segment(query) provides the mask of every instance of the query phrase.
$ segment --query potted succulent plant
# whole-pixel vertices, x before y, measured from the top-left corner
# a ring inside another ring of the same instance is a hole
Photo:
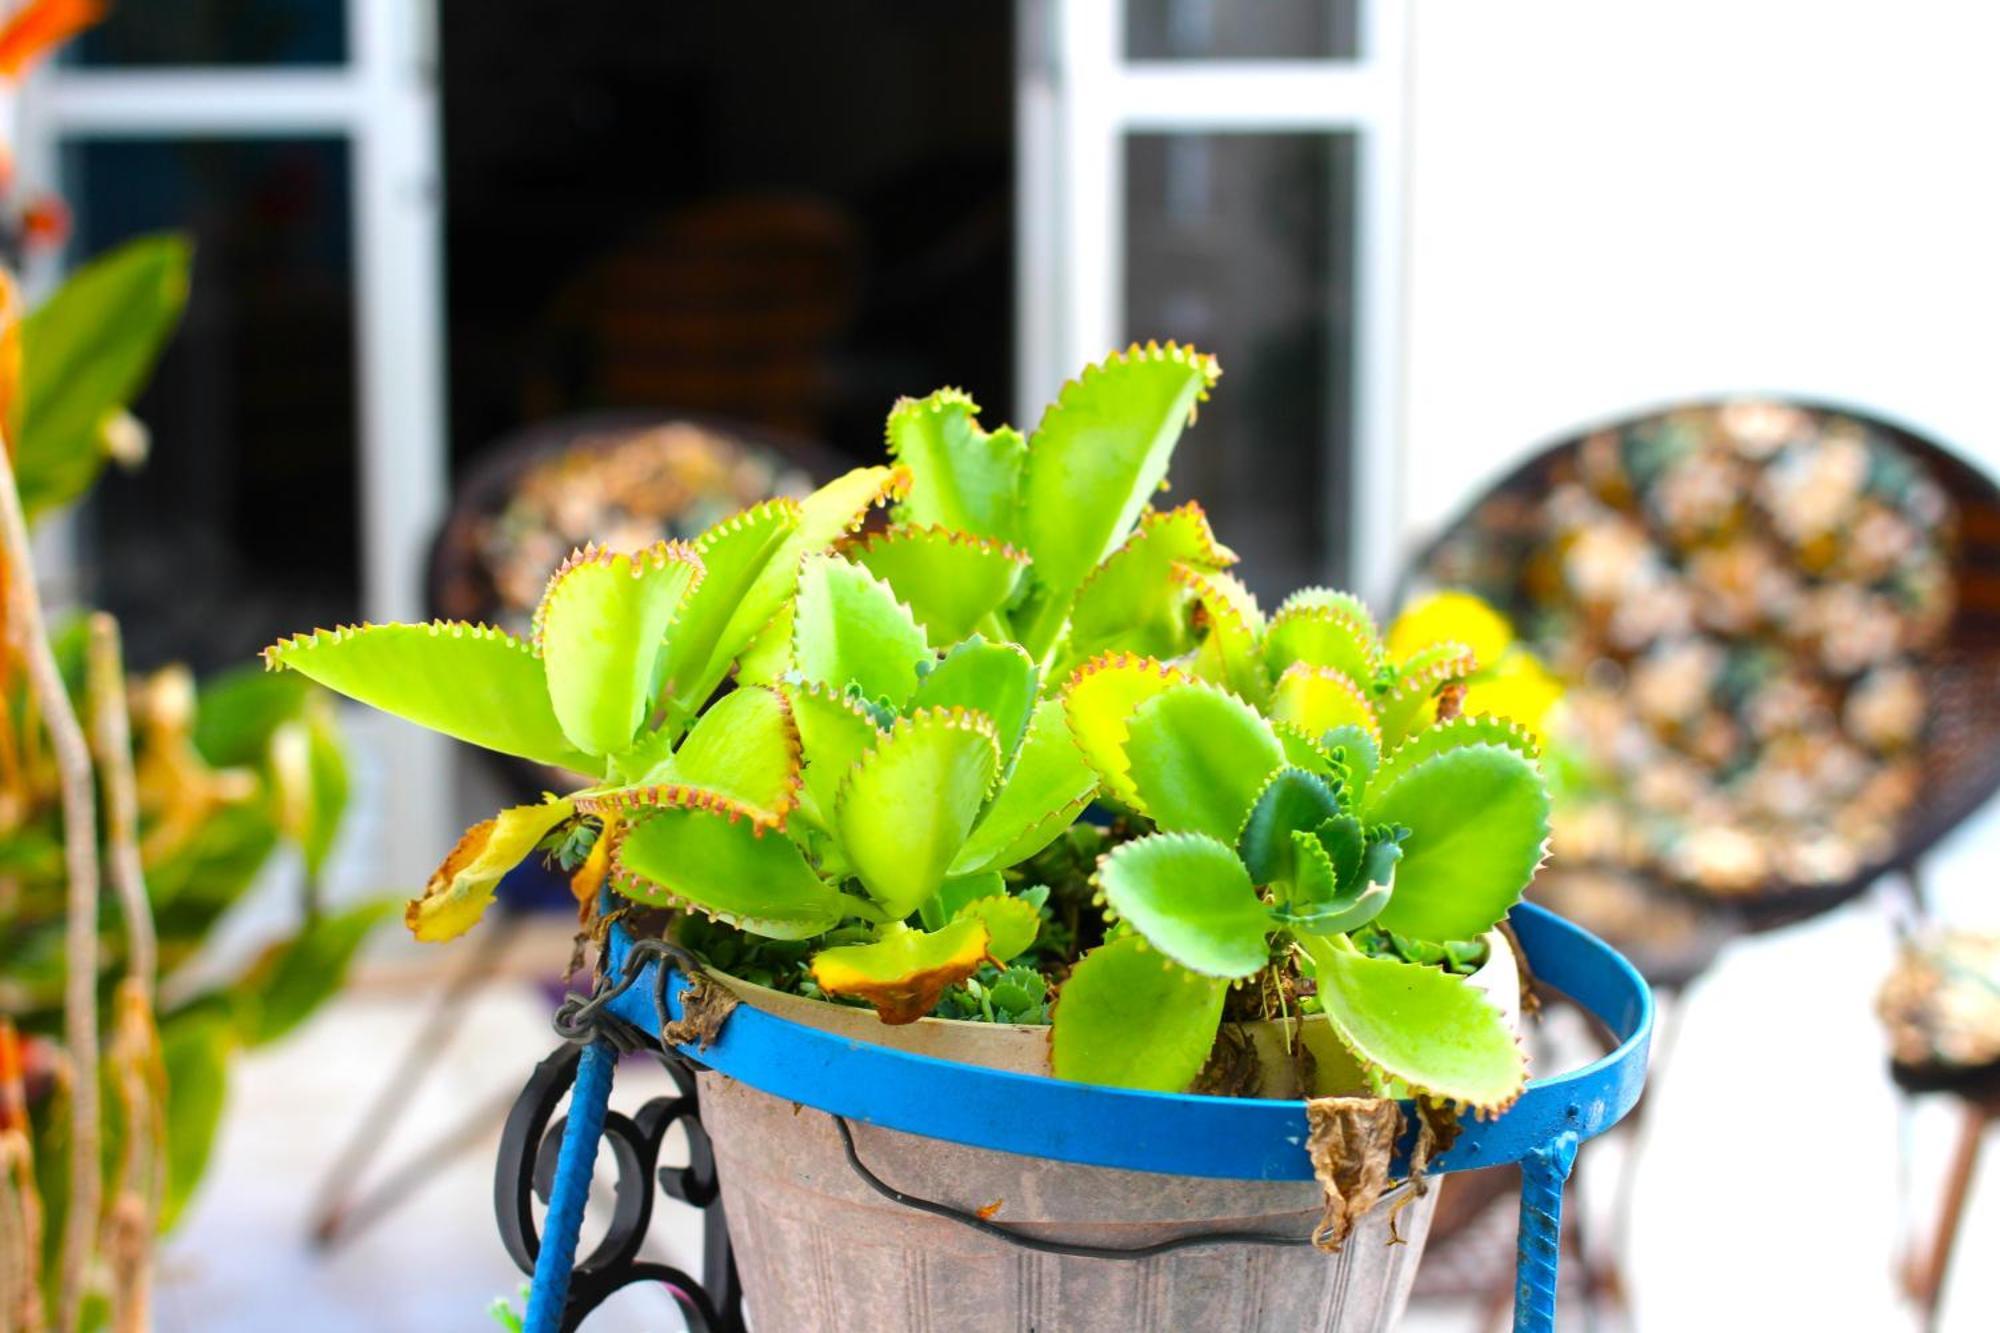
[[[1257,1326],[1327,1325],[1334,1299],[1364,1326],[1394,1317],[1419,1250],[1425,1205],[1392,1217],[1387,1169],[1407,1096],[1423,1109],[1418,1166],[1453,1133],[1459,1113],[1499,1113],[1524,1087],[1515,960],[1497,927],[1543,858],[1548,800],[1528,734],[1498,718],[1456,716],[1473,652],[1447,641],[1395,660],[1360,603],[1324,589],[1297,594],[1266,619],[1197,505],[1154,508],[1177,438],[1219,373],[1210,357],[1149,345],[1085,370],[1029,434],[981,427],[972,401],[954,390],[896,404],[887,429],[895,466],[857,471],[801,502],[772,502],[682,545],[574,555],[550,580],[529,641],[472,625],[378,626],[303,634],[268,649],[267,662],[472,742],[596,775],[593,786],[504,813],[468,832],[409,911],[411,929],[436,939],[470,926],[500,875],[538,848],[567,867],[587,913],[607,886],[623,930],[669,933],[704,959],[725,994],[806,1024],[965,1062],[1136,1088],[1311,1099],[1320,1183],[1209,1181],[1070,1166],[867,1130],[870,1160],[896,1178],[1079,1237],[1153,1239],[1200,1231],[1287,1232],[1360,1257],[1335,1264],[1308,1247],[1262,1250],[1255,1275],[1196,1249],[1148,1259],[1142,1326],[1225,1320],[1247,1286],[1261,1292]],[[830,1129],[751,1089],[705,1075],[704,1099],[753,1318],[766,1327],[841,1326],[900,1289],[914,1323],[1074,1312],[1130,1297],[1097,1258],[1054,1258],[1029,1291],[1005,1247],[885,1206],[856,1182]],[[949,1283],[918,1280],[938,1254],[958,1264]],[[862,530],[876,503],[894,505],[889,526]]]

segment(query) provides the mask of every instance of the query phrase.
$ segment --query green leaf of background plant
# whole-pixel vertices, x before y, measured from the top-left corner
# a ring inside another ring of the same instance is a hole
[[[599,762],[574,746],[565,735],[551,706],[541,662],[527,644],[498,630],[452,622],[351,627],[294,636],[264,650],[267,665],[294,670],[343,695],[428,728],[481,747],[587,773],[599,771]]]
[[[962,708],[983,714],[993,722],[1004,764],[1013,758],[1036,703],[1036,670],[1027,653],[1016,644],[970,641],[954,647],[923,676],[908,705],[913,710]]]
[[[1071,737],[1061,699],[1046,699],[1037,704],[1011,771],[951,864],[953,875],[1010,867],[1043,850],[1068,827],[1096,790],[1098,778]]]
[[[1339,1038],[1367,1069],[1407,1085],[1414,1092],[1485,1114],[1497,1113],[1516,1100],[1525,1083],[1525,1056],[1497,1010],[1470,983],[1437,968],[1366,956],[1331,941],[1309,936],[1300,939],[1315,968],[1322,1009]]]
[[[193,742],[204,760],[214,767],[254,767],[265,761],[272,733],[282,724],[302,716],[314,685],[300,674],[245,664],[216,673],[199,682],[193,730]]]
[[[1005,881],[998,871],[948,877],[933,896],[920,909],[923,925],[930,930],[937,930],[955,918],[966,905],[978,899],[1005,895]]]
[[[29,518],[78,498],[96,478],[105,460],[102,432],[108,418],[138,396],[165,341],[179,321],[187,296],[192,253],[188,240],[176,233],[136,238],[78,269],[21,325],[21,383],[8,431],[22,504]]]
[[[779,833],[759,833],[750,821],[703,809],[664,809],[646,815],[626,828],[614,850],[612,875],[618,891],[640,902],[661,906],[685,906],[759,936],[777,939],[806,939],[828,930],[848,914],[843,897],[815,874],[795,845]]]
[[[841,693],[854,683],[868,700],[887,700],[892,707],[901,708],[915,691],[919,664],[933,659],[926,635],[887,585],[856,565],[833,556],[808,556],[801,573],[793,623],[793,662],[801,677]]]
[[[168,1088],[166,1112],[166,1181],[157,1225],[162,1233],[172,1230],[190,1201],[209,1161],[226,1104],[229,1060],[236,1042],[227,1009],[215,1005],[168,1016],[161,1022],[161,1047]]]
[[[1003,426],[989,433],[978,425],[978,405],[960,389],[942,389],[922,399],[900,398],[890,413],[887,428],[889,450],[910,473],[909,491],[899,510],[903,521],[957,529],[1006,542],[1015,542],[1019,531],[1019,483],[1028,447],[1018,431]]]
[[[1518,901],[1542,859],[1548,836],[1549,797],[1535,766],[1512,748],[1482,743],[1445,751],[1371,785],[1362,814],[1366,823],[1396,825],[1410,830],[1397,871],[1394,897],[1379,919],[1383,928],[1428,941],[1471,939],[1491,928]]]
[[[835,801],[835,833],[857,877],[893,919],[907,916],[938,889],[995,783],[1001,757],[991,722],[976,713],[928,711],[904,719],[855,765]]]
[[[660,542],[645,550],[628,553],[585,549],[572,555],[551,579],[534,619],[551,703],[565,734],[578,748],[595,755],[614,755],[631,748],[650,712],[655,674],[668,631],[688,590],[703,576],[699,557],[684,543]]]
[[[1219,373],[1212,358],[1171,344],[1133,347],[1085,370],[1064,387],[1030,438],[1023,476],[1023,544],[1035,560],[1034,578],[1060,612],[1048,613],[1058,623],[1086,575],[1124,541],[1167,473],[1172,451],[1193,411]]]
[[[1096,1084],[1171,1092],[1184,1092],[1205,1065],[1219,1028],[1227,983],[1179,967],[1132,934],[1095,948],[1079,960],[1058,996],[1051,1025],[1051,1067],[1057,1077]]]
[[[287,1036],[338,991],[368,934],[393,914],[396,904],[389,900],[367,901],[308,922],[297,935],[268,947],[230,987],[238,1037],[247,1048],[263,1045]]]
[[[1133,712],[1124,749],[1131,780],[1142,810],[1163,830],[1203,832],[1232,846],[1259,792],[1284,761],[1282,746],[1263,719],[1246,703],[1213,686],[1192,682],[1175,686],[1140,704]]]
[[[1275,926],[1236,853],[1226,844],[1205,835],[1168,833],[1149,836],[1119,845],[1101,861],[1096,877],[1108,906],[1159,950],[1189,969],[1209,976],[1233,978],[1252,976],[1269,962],[1266,937]]]
[[[943,649],[966,638],[1007,603],[1028,560],[1025,554],[1003,543],[946,528],[902,525],[857,541],[847,552],[850,559],[884,581],[924,628],[933,647]]]

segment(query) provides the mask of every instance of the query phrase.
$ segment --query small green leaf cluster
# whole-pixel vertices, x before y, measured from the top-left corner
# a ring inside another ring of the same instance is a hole
[[[1488,1112],[1509,1104],[1524,1082],[1522,1052],[1498,1016],[1457,974],[1483,949],[1477,942],[1518,900],[1545,854],[1549,800],[1527,733],[1493,717],[1435,719],[1471,655],[1448,643],[1401,662],[1388,662],[1371,618],[1351,598],[1317,591],[1299,595],[1249,637],[1240,655],[1191,658],[1175,664],[1121,653],[1096,658],[1073,673],[1062,694],[1072,733],[1110,796],[1157,830],[1110,850],[1097,872],[1103,905],[1123,932],[1079,961],[1055,1010],[1051,1057],[1058,1075],[1181,1089],[1201,1070],[1220,1022],[1223,987],[1289,966],[1310,980],[1316,1007],[1373,1083]],[[1233,689],[1238,683],[1257,695],[1261,709]],[[1162,1002],[1135,1007],[1133,996],[1151,994]],[[1235,675],[1216,663],[1247,664]]]

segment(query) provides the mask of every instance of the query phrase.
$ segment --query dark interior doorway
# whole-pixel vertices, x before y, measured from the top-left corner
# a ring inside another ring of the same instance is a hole
[[[896,396],[958,383],[1000,417],[1012,401],[1012,4],[996,0],[937,5],[910,0],[851,0],[836,4],[667,5],[655,0],[441,0],[451,436],[454,465],[461,467],[493,439],[529,421],[613,407],[716,413],[800,432],[855,458],[879,453],[885,413]]]

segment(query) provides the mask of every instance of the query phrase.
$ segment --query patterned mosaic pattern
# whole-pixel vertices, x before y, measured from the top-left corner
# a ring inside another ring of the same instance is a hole
[[[1846,883],[1889,856],[1922,785],[1920,750],[1931,715],[1926,660],[1942,644],[1954,612],[1955,507],[1928,471],[1886,432],[1847,416],[1760,400],[1674,410],[1595,433],[1555,456],[1532,485],[1510,485],[1487,501],[1437,552],[1425,572],[1432,582],[1468,586],[1504,607],[1569,691],[1553,735],[1561,787],[1555,866],[1582,874],[1630,874],[1732,897]]]

